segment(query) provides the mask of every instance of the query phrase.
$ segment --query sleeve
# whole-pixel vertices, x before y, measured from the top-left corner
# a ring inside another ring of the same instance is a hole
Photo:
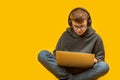
[[[101,38],[99,37],[96,41],[93,51],[93,53],[94,53],[97,60],[100,61],[104,61],[105,57],[105,54],[103,42]]]
[[[61,50],[62,52],[62,43],[63,37],[65,33],[65,31],[59,39],[57,43],[56,47],[53,52],[54,55],[56,55],[56,50]]]

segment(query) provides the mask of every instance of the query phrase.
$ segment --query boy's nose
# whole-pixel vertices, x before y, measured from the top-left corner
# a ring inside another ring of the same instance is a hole
[[[78,28],[77,31],[80,32],[83,30],[80,28]]]

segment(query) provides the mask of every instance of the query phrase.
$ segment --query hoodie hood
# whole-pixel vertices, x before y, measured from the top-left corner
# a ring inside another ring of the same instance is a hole
[[[92,29],[92,27],[88,27],[86,31],[80,36],[76,34],[72,28],[67,28],[66,30],[72,37],[77,39],[78,38],[87,38],[91,36],[95,33],[95,30]]]

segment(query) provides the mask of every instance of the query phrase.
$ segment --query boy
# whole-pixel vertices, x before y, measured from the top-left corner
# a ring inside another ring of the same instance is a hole
[[[68,19],[68,23],[70,27],[66,29],[67,30],[63,33],[58,42],[56,48],[53,53],[55,54],[53,55],[49,52],[46,50],[41,51],[38,56],[38,59],[42,64],[45,67],[58,78],[61,80],[94,80],[101,76],[105,74],[109,71],[109,67],[107,63],[106,64],[104,60],[105,56],[104,48],[102,40],[98,34],[92,29],[91,25],[92,21],[90,15],[87,10],[86,10],[82,8],[74,8],[69,15]],[[56,57],[55,59],[56,51],[57,50],[63,51],[80,52],[87,53],[91,53],[95,54],[94,64],[92,68],[86,69],[77,68],[65,67],[58,66],[56,63]]]

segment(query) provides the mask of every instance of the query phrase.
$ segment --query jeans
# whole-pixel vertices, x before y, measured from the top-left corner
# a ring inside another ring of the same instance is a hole
[[[56,61],[56,57],[52,54],[46,50],[41,51],[38,55],[38,59],[41,64],[48,70],[58,78],[58,79],[63,80],[61,79],[68,80],[94,80],[101,76],[105,75],[109,70],[109,68],[108,64],[103,61],[98,62],[91,68],[83,70],[78,68],[77,69],[73,68],[74,69],[70,68],[62,67],[57,65]]]

